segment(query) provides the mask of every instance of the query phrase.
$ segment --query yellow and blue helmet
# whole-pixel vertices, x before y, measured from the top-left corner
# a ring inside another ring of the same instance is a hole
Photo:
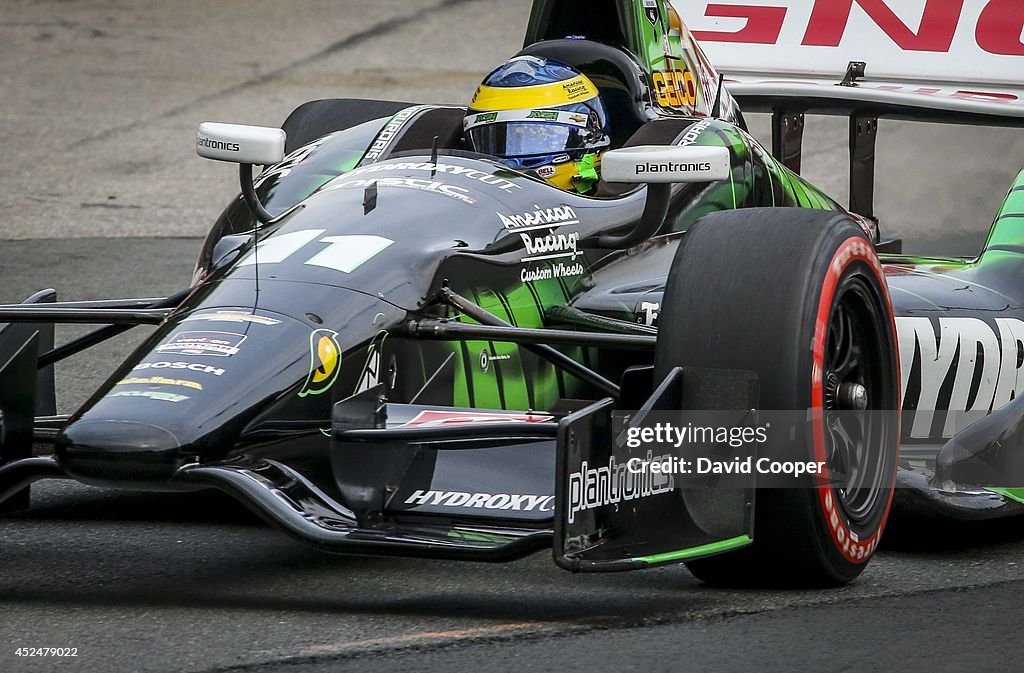
[[[589,78],[564,63],[530,56],[521,56],[512,59],[488,75],[475,94],[464,122],[466,143],[473,151],[492,156],[511,168],[535,174],[555,186],[568,191],[589,192],[597,182],[601,155],[610,145],[607,114],[597,88]]]

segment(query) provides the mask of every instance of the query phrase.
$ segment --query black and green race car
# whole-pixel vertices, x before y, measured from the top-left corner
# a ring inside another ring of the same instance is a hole
[[[671,4],[662,0],[536,0],[522,54],[547,57],[576,67],[595,83],[609,112],[613,149],[604,156],[605,179],[592,197],[567,193],[462,146],[464,107],[346,99],[306,102],[276,130],[214,124],[200,126],[199,153],[218,159],[237,153],[243,191],[215,223],[199,256],[192,286],[165,300],[59,303],[51,291],[0,309],[0,498],[9,510],[29,506],[29,484],[43,478],[68,478],[112,488],[167,490],[221,489],[302,542],[332,553],[505,561],[550,548],[558,565],[572,571],[630,570],[682,562],[706,582],[840,583],[857,577],[875,552],[892,506],[965,519],[1024,513],[1024,400],[1024,238],[1024,172],[1001,207],[986,248],[975,260],[901,257],[899,241],[883,240],[872,211],[874,143],[879,116],[1019,125],[1021,105],[962,95],[921,100],[868,80],[862,63],[835,72],[829,85],[721,78]],[[845,208],[799,176],[802,115],[817,112],[851,116],[852,208]],[[158,326],[72,416],[55,416],[52,365],[140,323]],[[740,107],[775,111],[771,152],[748,134]],[[53,325],[66,321],[107,326],[54,349]],[[266,166],[254,182],[251,164]]]

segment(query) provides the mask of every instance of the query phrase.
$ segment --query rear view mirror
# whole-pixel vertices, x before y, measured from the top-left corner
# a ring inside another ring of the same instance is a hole
[[[286,134],[282,129],[243,125],[206,122],[199,125],[197,135],[197,154],[204,158],[241,164],[256,164],[266,166],[279,163],[284,157]]]
[[[281,162],[285,155],[286,133],[282,129],[222,123],[204,122],[198,126],[196,150],[199,156],[209,159],[240,164],[240,181],[243,197],[251,211],[259,222],[267,223],[273,220],[273,216],[264,208],[255,192],[252,171],[253,164],[270,166]]]
[[[602,169],[603,179],[609,182],[640,184],[692,183],[709,182],[728,179],[731,171],[731,155],[726,147],[691,146],[638,146],[609,151],[602,157]]]
[[[602,157],[602,176],[605,181],[633,184],[648,184],[647,199],[642,217],[635,227],[624,235],[602,235],[597,242],[598,247],[610,249],[628,249],[657,234],[662,228],[670,206],[672,183],[707,183],[728,179],[732,169],[731,152],[726,147],[674,146],[638,146],[609,151]]]

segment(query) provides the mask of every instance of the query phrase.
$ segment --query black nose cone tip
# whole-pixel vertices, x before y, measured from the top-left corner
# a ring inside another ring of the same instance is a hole
[[[71,477],[89,483],[145,488],[167,482],[182,463],[183,455],[179,439],[170,431],[155,425],[128,421],[96,420],[81,420],[70,425],[59,435],[57,443],[58,462]]]

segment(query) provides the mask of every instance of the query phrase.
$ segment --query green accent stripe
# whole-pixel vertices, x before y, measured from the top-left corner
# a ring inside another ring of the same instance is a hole
[[[1011,253],[1015,255],[1020,255],[1024,254],[1024,245],[996,245],[988,248],[985,252],[1000,252]]]
[[[1021,213],[1024,213],[1024,169],[1017,176],[996,216],[980,259],[981,266],[992,264],[993,256],[986,253],[991,248],[1020,245],[1024,242],[1024,233],[1021,226]]]
[[[692,548],[643,557],[633,559],[650,565],[689,560],[726,552],[745,547],[752,543],[753,539],[748,535],[742,535],[737,537]]]
[[[991,487],[984,489],[996,494],[997,494],[1021,504],[1024,504],[1024,488],[1013,488]]]

